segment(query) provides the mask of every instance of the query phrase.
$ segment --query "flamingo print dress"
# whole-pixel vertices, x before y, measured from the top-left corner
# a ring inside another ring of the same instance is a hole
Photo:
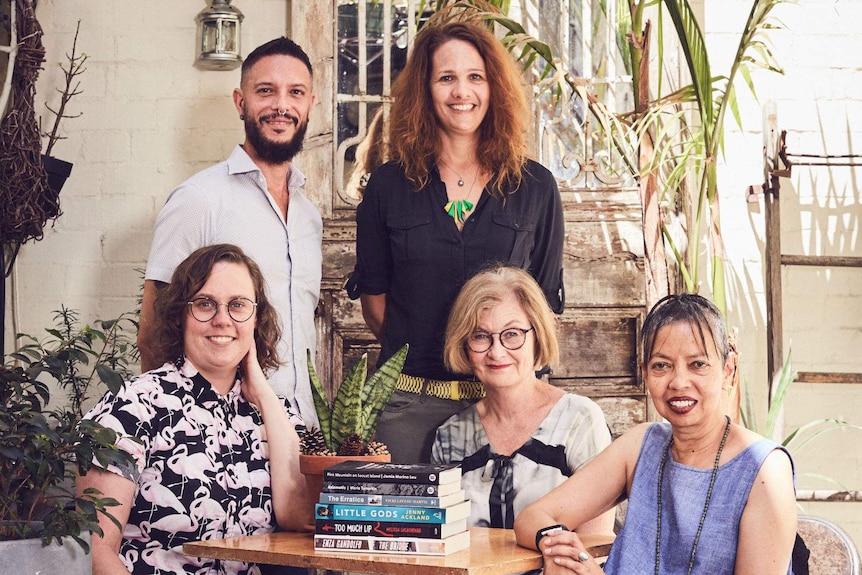
[[[273,532],[276,524],[272,505],[268,450],[261,414],[241,395],[239,379],[228,394],[220,396],[187,358],[130,379],[115,395],[109,392],[86,416],[125,437],[117,444],[134,457],[135,468],[125,469],[109,466],[108,470],[135,482],[137,487],[129,519],[123,532],[120,558],[133,574],[180,573],[240,575],[260,573],[257,565],[186,556],[181,551],[185,542]],[[295,426],[303,425],[299,417],[290,411],[286,401],[285,408]]]

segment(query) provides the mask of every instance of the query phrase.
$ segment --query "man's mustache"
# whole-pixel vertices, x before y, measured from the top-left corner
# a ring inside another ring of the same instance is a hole
[[[296,125],[300,124],[299,123],[299,118],[294,115],[286,113],[282,114],[277,113],[273,113],[265,116],[261,116],[260,121],[263,122],[268,121],[279,118],[284,118],[288,119]]]

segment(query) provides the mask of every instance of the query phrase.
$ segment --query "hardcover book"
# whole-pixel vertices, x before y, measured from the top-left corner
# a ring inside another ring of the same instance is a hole
[[[383,483],[346,480],[348,481],[332,481],[324,480],[322,486],[322,492],[328,493],[351,494],[365,494],[423,496],[435,497],[448,495],[461,489],[460,481],[440,485],[420,483],[415,484],[409,483]]]
[[[323,479],[328,480],[400,483],[446,484],[460,481],[461,471],[459,464],[402,464],[386,462],[366,462],[350,460],[325,468],[323,474]]]
[[[453,493],[437,497],[427,496],[397,495],[370,494],[332,493],[324,492],[320,494],[319,502],[323,504],[396,506],[411,507],[427,507],[444,508],[465,500],[467,495],[464,490],[460,489]]]
[[[428,523],[449,523],[469,516],[470,510],[470,501],[466,500],[446,508],[401,507],[327,504],[315,504],[315,519],[324,519],[344,521],[354,520],[361,521],[417,522]]]
[[[447,555],[468,548],[470,541],[470,531],[464,531],[444,539],[436,540],[432,539],[364,536],[358,537],[314,534],[314,547],[316,551],[390,553],[428,555]]]
[[[467,530],[467,522],[466,518],[447,523],[440,524],[434,523],[363,521],[341,521],[321,519],[316,520],[316,534],[327,535],[371,536],[390,537],[410,537],[432,539],[442,539]]]

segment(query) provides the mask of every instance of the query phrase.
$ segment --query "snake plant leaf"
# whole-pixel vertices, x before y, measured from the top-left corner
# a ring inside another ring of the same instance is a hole
[[[388,402],[394,389],[407,356],[409,345],[405,344],[376,371],[363,386],[361,394],[362,412],[362,418],[360,435],[365,443],[371,440],[381,413],[383,409]]]
[[[331,449],[335,452],[349,435],[359,432],[360,415],[362,406],[361,401],[361,392],[367,376],[367,353],[363,355],[344,378],[337,392],[333,405],[332,414]]]
[[[321,431],[328,447],[331,443],[331,434],[332,412],[327,396],[317,374],[312,360],[311,351],[307,348],[307,362],[313,400],[320,426]]]

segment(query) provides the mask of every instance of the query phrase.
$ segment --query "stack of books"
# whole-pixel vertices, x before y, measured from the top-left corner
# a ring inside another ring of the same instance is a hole
[[[470,503],[461,487],[461,468],[457,465],[407,464],[353,461],[346,461],[324,469],[323,488],[315,510],[316,526],[314,540],[315,550],[328,551],[446,555],[468,548],[470,540],[466,521],[470,513]]]

